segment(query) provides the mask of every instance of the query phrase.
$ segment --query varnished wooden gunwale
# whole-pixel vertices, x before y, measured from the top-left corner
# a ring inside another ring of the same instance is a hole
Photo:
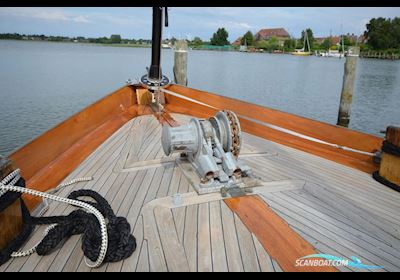
[[[258,121],[268,123],[328,142],[357,149],[368,152],[374,152],[380,149],[383,139],[375,136],[363,133],[313,120],[267,108],[230,98],[216,95],[210,93],[175,85],[171,85],[168,89],[181,95],[212,106],[212,108],[207,106],[166,93],[166,108],[173,112],[187,114],[199,117],[209,117],[215,113],[218,109],[227,109],[232,110],[238,114]],[[339,163],[370,173],[378,169],[378,165],[373,161],[372,157],[339,149],[300,138],[262,125],[256,122],[239,116],[241,126],[244,131],[272,141],[332,160]]]
[[[125,111],[134,104],[134,99],[132,99],[133,91],[131,87],[123,87],[105,97],[74,115],[30,142],[10,155],[10,159],[22,170],[23,177],[27,180],[31,178],[44,167],[55,159],[90,132],[94,130],[104,123],[117,115]]]
[[[105,97],[69,118],[60,124],[46,132],[10,155],[10,159],[14,162],[15,166],[21,169],[22,175],[25,179],[27,183],[27,187],[43,191],[56,187],[62,180],[101,144],[125,123],[139,114],[138,113],[133,87],[125,86]],[[28,208],[33,209],[41,200],[30,196],[23,196]]]
[[[9,156],[21,171],[29,187],[45,191],[61,182],[68,174],[106,139],[127,121],[136,116],[154,113],[149,106],[137,105],[136,92],[137,86],[125,86],[95,103],[35,139]],[[370,135],[331,125],[237,100],[177,85],[170,85],[168,89],[182,95],[210,105],[211,107],[206,106],[171,95],[165,93],[167,111],[186,114],[204,118],[211,116],[219,109],[230,109],[241,115],[272,124],[332,143],[372,152],[380,148],[383,139]],[[312,142],[281,132],[271,129],[251,120],[240,118],[243,130],[257,136],[325,158],[370,173],[378,169],[371,157],[337,149],[324,145]],[[31,208],[37,205],[38,200],[27,198],[27,205]],[[162,121],[173,125],[173,120],[166,115],[162,115]]]
[[[204,103],[219,109],[226,109],[231,110],[241,115],[288,129],[325,141],[335,143],[343,146],[350,145],[354,148],[371,152],[380,148],[382,138],[334,125],[291,114],[239,100],[210,93],[190,88],[177,85],[172,85],[167,89],[182,95]]]

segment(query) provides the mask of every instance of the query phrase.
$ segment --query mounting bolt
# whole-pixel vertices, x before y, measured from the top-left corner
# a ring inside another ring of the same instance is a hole
[[[221,193],[222,198],[223,197],[227,197],[228,195],[228,191],[226,187],[223,187],[220,189]]]

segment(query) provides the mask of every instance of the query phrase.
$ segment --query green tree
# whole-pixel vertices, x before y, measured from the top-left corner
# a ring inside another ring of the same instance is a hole
[[[204,42],[200,39],[202,38],[196,37],[192,40],[191,44],[194,46],[198,47],[202,45],[203,43]]]
[[[100,43],[105,44],[110,43],[110,39],[109,39],[106,37],[102,37],[97,39],[97,43]]]
[[[224,29],[226,28],[219,28],[216,33],[214,33],[212,38],[211,39],[211,44],[214,45],[220,46],[229,45],[229,41],[227,39],[229,36],[228,32]]]
[[[325,50],[329,50],[333,44],[332,42],[332,38],[330,37],[326,38],[321,44],[321,48]]]
[[[269,45],[267,40],[259,40],[258,42],[257,40],[256,46],[261,49],[265,49],[264,50],[268,49],[268,47]]]
[[[350,46],[354,45],[350,40],[348,36],[345,36],[341,37],[339,44],[339,51],[342,52],[343,52],[342,46],[344,46],[344,50],[345,50]]]
[[[121,43],[121,36],[119,35],[111,35],[110,40],[110,42],[114,44],[118,44]]]
[[[245,45],[245,44],[249,46],[252,46],[254,43],[254,37],[252,33],[250,32],[252,31],[249,31],[245,33],[241,39],[241,45]]]
[[[352,45],[352,43],[349,38],[348,36],[343,36],[340,40],[339,44],[340,42],[340,45],[344,44],[342,45],[348,46]]]
[[[14,34],[8,33],[3,33],[5,34],[0,34],[0,39],[7,39],[18,40],[22,40],[22,38],[23,36],[17,33],[12,33]]]
[[[393,19],[387,19],[380,17],[371,19],[369,23],[366,26],[366,30],[363,35],[367,38],[367,43],[372,49],[379,50],[384,50],[394,48],[399,48],[400,44],[400,18],[397,17]]]
[[[271,51],[279,49],[280,47],[279,41],[277,37],[273,36],[268,40],[269,50]]]
[[[272,52],[273,51],[279,49],[281,49],[279,42],[279,41],[276,36],[275,38],[274,36],[267,40],[261,40],[257,42],[257,47],[264,50]]]
[[[294,39],[288,39],[284,41],[284,50],[287,51],[293,51],[296,47],[296,40]]]
[[[171,44],[174,45],[177,40],[175,37],[172,37],[170,40]]]
[[[400,49],[400,19],[399,17],[395,17],[397,18],[392,19],[392,33],[393,39],[396,45],[397,45],[397,49]]]

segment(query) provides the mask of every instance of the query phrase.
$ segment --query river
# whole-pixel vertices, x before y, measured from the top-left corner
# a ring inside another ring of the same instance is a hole
[[[85,44],[14,41],[0,40],[0,154],[7,155],[65,119],[118,88],[124,85],[127,79],[135,80],[143,75],[146,67],[150,64],[150,48],[109,47]],[[202,51],[190,51],[188,61],[188,86],[199,89],[235,98],[332,124],[336,123],[341,91],[345,59],[313,57],[300,57],[276,54]],[[353,101],[350,128],[378,136],[389,124],[400,124],[400,61],[394,61],[359,59],[355,93]],[[162,55],[163,72],[172,79],[173,50],[163,48]]]

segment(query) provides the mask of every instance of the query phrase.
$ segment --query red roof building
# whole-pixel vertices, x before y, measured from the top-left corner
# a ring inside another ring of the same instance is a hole
[[[240,37],[236,39],[231,45],[236,46],[240,46],[241,45],[241,41],[242,37]]]
[[[272,29],[262,29],[255,34],[255,40],[267,40],[274,36],[280,39],[288,39],[290,36],[288,32],[283,28],[274,28]]]

